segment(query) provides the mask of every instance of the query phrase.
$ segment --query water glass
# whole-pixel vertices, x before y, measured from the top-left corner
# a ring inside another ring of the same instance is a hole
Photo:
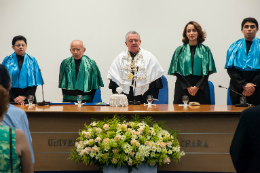
[[[189,97],[186,95],[185,94],[182,98],[182,100],[184,104],[184,106],[185,106],[189,105],[187,104],[189,100]]]
[[[148,105],[151,105],[153,101],[153,96],[151,95],[147,95],[147,99]]]
[[[33,95],[29,95],[27,99],[28,99],[29,106],[32,106],[33,105],[34,97]]]
[[[82,103],[83,98],[82,95],[77,95],[77,101],[78,105],[81,105]]]
[[[247,103],[246,98],[247,97],[244,96],[240,97],[240,103],[242,104],[246,104]]]

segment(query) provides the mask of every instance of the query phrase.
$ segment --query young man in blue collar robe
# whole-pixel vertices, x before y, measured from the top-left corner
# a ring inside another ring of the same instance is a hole
[[[98,86],[104,87],[103,83],[99,69],[95,61],[90,59],[88,56],[84,55],[86,49],[84,46],[82,41],[78,40],[74,40],[71,44],[71,48],[70,49],[72,56],[68,58],[63,60],[60,67],[59,84],[59,88],[62,88],[63,98],[63,102],[77,102],[77,95],[82,95],[83,99],[81,100],[84,102],[92,102],[96,91],[100,87]]]
[[[9,90],[10,98],[10,103],[15,103],[23,105],[23,104],[27,103],[27,98],[30,94],[34,96],[34,103],[36,103],[35,93],[36,91],[37,86],[44,84],[38,64],[36,60],[33,56],[29,55],[26,53],[27,45],[27,41],[25,37],[20,35],[15,37],[14,37],[12,41],[12,48],[13,48],[15,52],[14,53],[10,55],[5,57],[2,64],[7,68],[11,77],[12,82],[11,83],[12,87],[10,91]]]
[[[257,33],[259,29],[257,20],[253,18],[245,18],[242,22],[241,26],[241,30],[244,35],[244,38],[238,40],[231,45],[227,52],[226,63],[225,67],[231,79],[230,82],[230,89],[231,89],[245,96],[249,104],[258,105],[260,104],[260,39],[256,37],[256,33]],[[240,103],[240,98],[241,96],[231,91],[230,94],[231,100],[233,105]]]

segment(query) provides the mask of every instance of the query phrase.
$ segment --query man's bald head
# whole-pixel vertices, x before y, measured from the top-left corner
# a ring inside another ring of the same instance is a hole
[[[81,59],[86,49],[85,48],[82,41],[80,40],[75,40],[71,42],[71,46],[70,50],[75,60],[76,59]]]

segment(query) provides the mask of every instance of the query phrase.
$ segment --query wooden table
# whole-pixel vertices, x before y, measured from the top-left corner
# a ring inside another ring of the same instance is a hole
[[[194,171],[217,172],[235,172],[231,160],[229,153],[229,148],[237,125],[239,120],[240,114],[245,108],[241,108],[232,106],[206,105],[187,107],[176,105],[158,105],[150,107],[144,105],[123,107],[93,106],[84,106],[80,107],[72,105],[64,105],[60,106],[37,106],[30,108],[27,106],[16,106],[22,109],[27,113],[32,137],[36,163],[34,165],[35,171],[68,170],[96,170],[95,166],[88,166],[81,164],[76,164],[71,161],[67,160],[69,154],[69,150],[78,136],[79,129],[83,127],[84,123],[90,124],[91,118],[102,119],[105,117],[113,117],[114,114],[123,115],[130,118],[131,115],[138,114],[142,117],[145,116],[150,116],[157,120],[161,120],[165,121],[166,126],[174,130],[180,130],[181,132],[178,138],[181,146],[181,150],[185,150],[186,156],[182,157],[179,163],[171,163],[162,167],[158,167],[158,170],[173,171]]]

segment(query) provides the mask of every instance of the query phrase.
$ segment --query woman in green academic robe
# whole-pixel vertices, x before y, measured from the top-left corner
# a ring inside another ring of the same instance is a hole
[[[187,95],[190,102],[198,102],[201,104],[210,104],[210,93],[209,89],[208,80],[209,75],[216,72],[215,64],[213,58],[212,54],[210,50],[206,45],[202,44],[205,40],[206,34],[201,27],[197,22],[192,21],[187,23],[184,29],[183,33],[183,37],[182,41],[184,44],[178,47],[174,52],[168,72],[169,75],[175,75],[177,78],[175,85],[175,92],[173,104],[182,104],[182,96]]]

